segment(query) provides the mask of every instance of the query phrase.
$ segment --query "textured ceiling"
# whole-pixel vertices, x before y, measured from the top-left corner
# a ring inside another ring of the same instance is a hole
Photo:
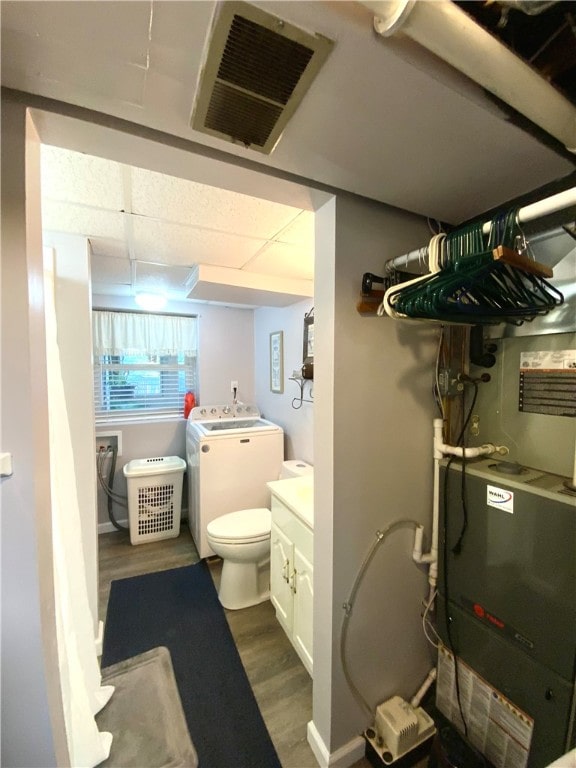
[[[44,229],[87,236],[91,242],[93,293],[128,295],[143,289],[161,289],[174,299],[185,299],[191,288],[191,269],[199,264],[238,270],[246,273],[304,281],[298,299],[312,291],[314,252],[314,216],[311,212],[82,154],[48,146],[42,146],[42,205]]]
[[[221,151],[232,160],[249,161],[264,169],[276,169],[307,181],[350,192],[454,224],[466,220],[570,174],[574,164],[554,146],[545,146],[536,135],[517,126],[513,114],[470,81],[409,40],[398,37],[384,39],[374,34],[372,13],[357,2],[261,2],[257,4],[279,18],[335,41],[330,55],[270,156],[194,131],[190,125],[198,81],[207,50],[212,22],[220,7],[220,2],[153,0],[149,2],[2,1],[2,85],[110,115]],[[213,202],[215,190],[194,196],[193,184],[182,197],[182,181],[114,168],[113,181],[93,170],[90,182],[77,184],[85,200],[66,201],[50,192],[45,207],[46,222],[88,231],[97,256],[188,266],[200,262],[216,267],[225,256],[228,266],[244,272],[296,270],[295,258],[301,247],[296,231],[312,227],[300,210],[249,213],[244,200]],[[179,205],[190,194],[195,204]]]

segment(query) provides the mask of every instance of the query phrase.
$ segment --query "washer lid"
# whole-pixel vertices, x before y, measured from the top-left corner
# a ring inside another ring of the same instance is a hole
[[[210,522],[207,527],[208,534],[216,538],[229,540],[248,539],[268,536],[271,530],[271,511],[266,508],[255,508],[242,510],[223,515]]]

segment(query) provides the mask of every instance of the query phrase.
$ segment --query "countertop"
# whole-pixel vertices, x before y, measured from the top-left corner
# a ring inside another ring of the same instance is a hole
[[[306,476],[267,482],[272,494],[282,502],[300,519],[310,528],[314,529],[314,483],[312,475],[304,475]]]

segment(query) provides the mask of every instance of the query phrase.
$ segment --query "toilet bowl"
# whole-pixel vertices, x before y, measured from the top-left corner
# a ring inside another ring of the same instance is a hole
[[[223,515],[211,521],[207,527],[207,537],[210,547],[223,561],[220,583],[218,594],[221,604],[227,609],[239,609],[253,606],[269,599],[269,578],[271,523],[271,511],[266,508],[240,510]],[[294,460],[283,462],[280,479],[295,477],[312,472],[312,467],[304,462]]]
[[[219,517],[209,523],[207,527],[207,537],[209,545],[223,561],[220,583],[218,594],[221,604],[227,609],[238,609],[255,605],[269,598],[269,570],[271,523],[271,513],[266,507],[236,511]]]

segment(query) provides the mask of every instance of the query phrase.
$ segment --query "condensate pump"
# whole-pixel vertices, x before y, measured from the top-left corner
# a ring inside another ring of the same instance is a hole
[[[436,730],[433,719],[420,707],[413,707],[399,696],[394,696],[376,708],[374,727],[366,730],[364,735],[378,755],[386,765],[390,765],[435,735]]]

